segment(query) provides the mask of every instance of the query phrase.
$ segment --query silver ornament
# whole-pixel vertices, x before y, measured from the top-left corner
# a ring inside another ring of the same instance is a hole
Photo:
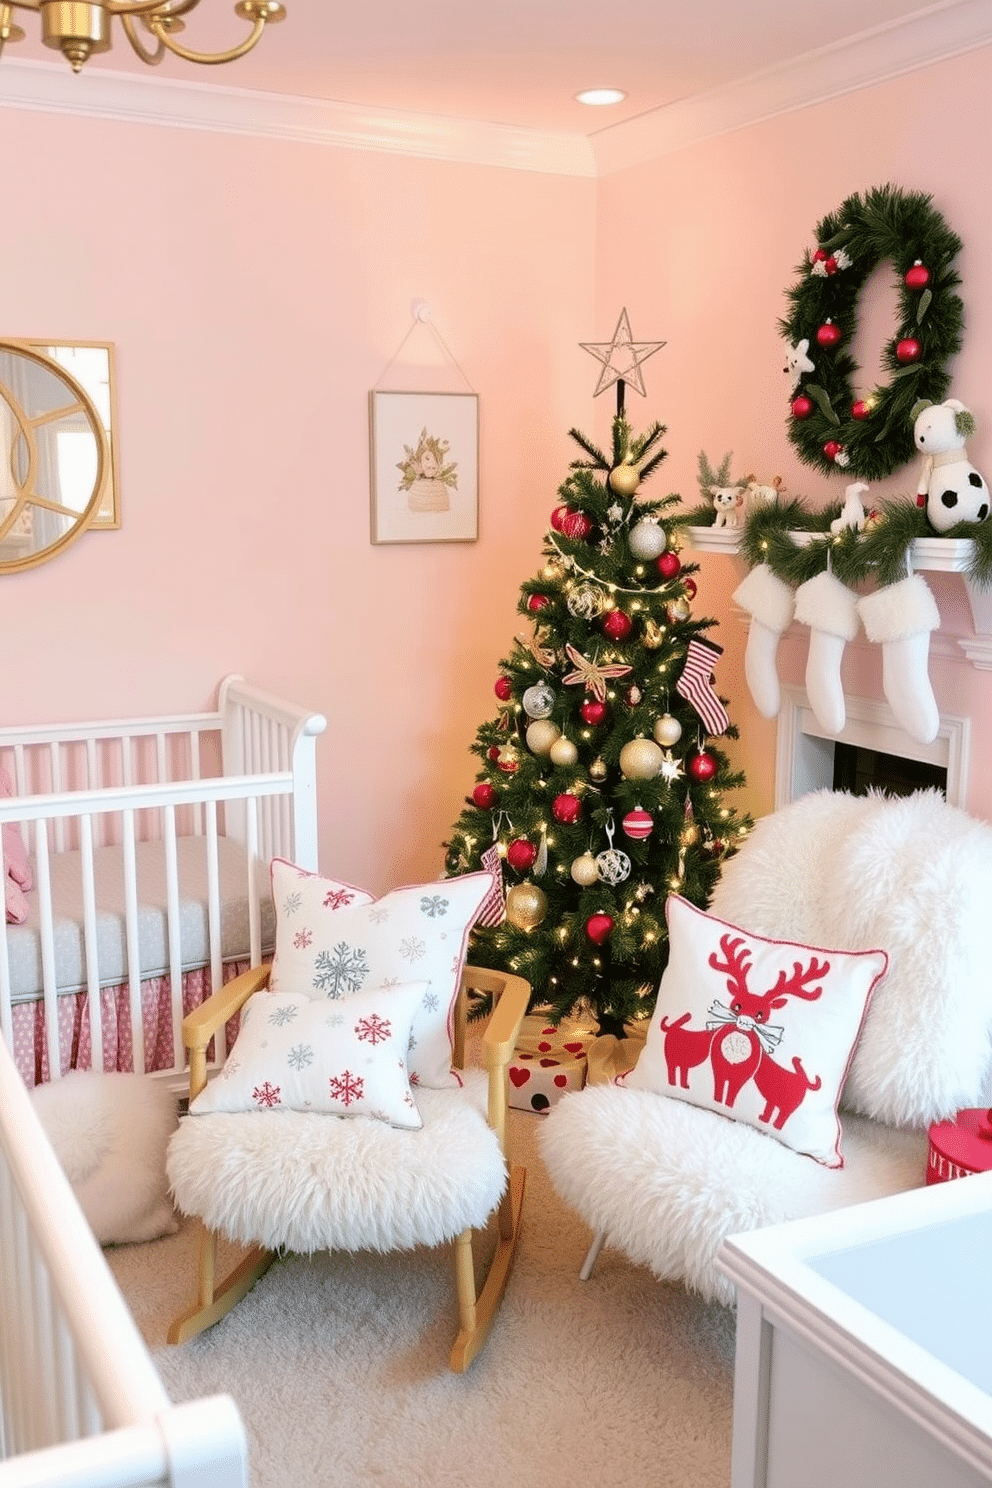
[[[640,560],[649,561],[657,558],[667,549],[667,537],[664,529],[659,523],[646,520],[641,520],[634,525],[629,533],[628,542],[632,555]]]
[[[572,589],[567,598],[567,607],[573,618],[594,619],[601,613],[603,596],[596,588],[588,584],[581,584]]]
[[[600,878],[609,884],[614,886],[624,881],[630,874],[632,865],[629,857],[621,851],[612,847],[598,854],[595,860]]]
[[[553,710],[555,699],[555,693],[547,684],[539,683],[525,689],[522,700],[524,709],[528,716],[536,720],[547,718]]]

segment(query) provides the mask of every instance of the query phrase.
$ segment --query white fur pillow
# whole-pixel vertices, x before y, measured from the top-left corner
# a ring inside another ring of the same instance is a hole
[[[177,1124],[177,1101],[165,1083],[138,1074],[72,1070],[60,1079],[36,1087],[31,1094],[37,1114],[67,1178],[98,1241],[102,1244],[147,1241],[175,1232],[178,1227],[168,1191],[165,1163],[166,1146]]]
[[[711,911],[768,935],[782,935],[857,949],[880,945],[890,954],[889,974],[873,999],[842,1096],[841,1106],[893,1125],[924,1126],[953,1116],[959,1108],[987,1104],[984,1087],[992,1059],[992,982],[986,962],[992,898],[992,827],[947,804],[939,792],[931,789],[901,799],[820,791],[761,819],[737,856],[727,862],[712,899]]]

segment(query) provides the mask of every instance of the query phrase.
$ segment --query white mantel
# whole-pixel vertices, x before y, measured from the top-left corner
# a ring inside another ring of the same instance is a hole
[[[958,637],[956,641],[975,668],[981,670],[992,670],[992,590],[977,587],[966,575],[973,557],[972,540],[929,537],[914,540],[910,546],[911,563],[915,571],[935,571],[961,574],[969,602],[974,629],[973,636]],[[727,527],[690,526],[685,529],[688,544],[696,551],[736,555],[740,545],[740,529]],[[796,531],[788,534],[798,546],[807,546],[822,535],[816,533]]]

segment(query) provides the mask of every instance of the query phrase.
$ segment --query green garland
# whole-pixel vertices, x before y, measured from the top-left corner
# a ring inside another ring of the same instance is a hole
[[[870,482],[885,479],[915,456],[912,409],[918,398],[937,403],[945,398],[951,382],[944,365],[961,346],[963,304],[953,290],[961,281],[952,264],[963,244],[930,204],[931,196],[886,185],[849,198],[816,225],[816,250],[806,250],[796,282],[787,292],[791,313],[778,324],[789,345],[788,367],[795,375],[787,424],[789,438],[803,462],[825,473],[841,472]],[[899,278],[898,330],[883,351],[883,364],[892,373],[889,383],[863,396],[855,393],[851,377],[859,369],[848,349],[856,333],[859,295],[873,269],[890,259]]]
[[[906,499],[880,502],[874,510],[876,520],[861,533],[852,528],[831,534],[830,525],[842,509],[837,503],[811,514],[797,501],[779,502],[751,511],[741,532],[740,553],[751,567],[764,563],[790,587],[797,587],[828,567],[842,583],[852,586],[871,578],[881,587],[897,582],[907,573],[907,550],[914,539],[935,537],[924,510]],[[940,536],[945,539],[967,538],[973,542],[972,556],[965,570],[967,578],[981,588],[992,588],[992,520],[983,522],[961,522]],[[794,533],[810,533],[811,539],[806,545],[796,541]]]

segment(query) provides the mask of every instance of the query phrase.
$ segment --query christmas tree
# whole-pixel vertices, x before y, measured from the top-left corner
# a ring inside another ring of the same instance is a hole
[[[625,379],[640,378],[640,361],[661,343],[632,343],[624,311],[610,347],[590,348],[605,362],[598,389],[617,383],[617,406],[609,456],[577,430],[569,431],[581,450],[558,492],[537,574],[522,584],[518,608],[529,624],[499,663],[496,716],[480,726],[472,750],[481,760],[477,782],[445,846],[448,875],[486,867],[495,869],[505,890],[473,931],[472,960],[523,975],[552,1023],[578,1012],[594,1016],[600,1032],[623,1036],[626,1021],[649,1014],[668,955],[665,900],[673,892],[704,908],[725,856],[733,851],[751,824],[724,804],[724,793],[744,783],[716,741],[738,735],[714,686],[713,669],[722,649],[706,637],[716,621],[692,616],[698,566],[681,562],[677,494],[653,498],[642,488],[666,457],[661,423],[635,435],[623,411]]]

